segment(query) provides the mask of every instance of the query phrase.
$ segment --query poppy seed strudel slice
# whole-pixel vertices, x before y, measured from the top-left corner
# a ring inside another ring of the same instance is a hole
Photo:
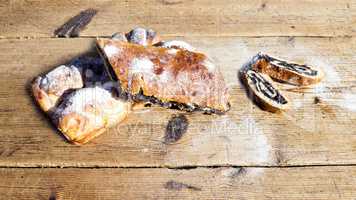
[[[107,66],[112,78],[118,80],[121,88],[122,92],[126,93],[135,100],[142,101],[149,101],[167,107],[177,107],[181,109],[190,111],[197,110],[202,110],[207,113],[216,112],[225,112],[229,109],[228,94],[226,85],[222,75],[219,70],[205,54],[179,49],[151,46],[146,46],[108,39],[98,39],[97,44],[99,51],[107,62]]]
[[[274,86],[271,79],[267,76],[263,74],[250,69],[248,69],[242,73],[241,77],[244,83],[248,90],[250,96],[258,105],[264,109],[274,112],[280,110],[284,110],[288,108],[288,99],[284,96],[278,91],[276,86]]]
[[[255,58],[256,62],[252,65],[252,69],[257,71],[268,75],[273,78],[277,80],[295,85],[304,86],[316,83],[320,81],[323,76],[323,72],[322,71],[308,65],[298,64],[286,61],[272,57],[266,54],[259,53]]]

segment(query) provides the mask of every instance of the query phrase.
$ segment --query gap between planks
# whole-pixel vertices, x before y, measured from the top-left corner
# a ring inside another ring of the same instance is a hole
[[[203,168],[211,169],[220,168],[276,168],[312,168],[335,167],[355,167],[356,164],[323,164],[319,165],[194,165],[176,166],[172,166],[166,165],[168,166],[70,166],[72,165],[64,166],[27,166],[5,166],[7,165],[0,166],[0,169],[39,169],[37,168],[46,169],[161,169],[184,170],[189,170]]]
[[[314,38],[318,39],[318,38],[322,39],[324,38],[328,39],[347,38],[351,38],[355,37],[351,35],[336,36],[332,36],[312,35],[299,36],[287,35],[268,35],[264,36],[254,35],[243,35],[225,34],[221,35],[211,34],[195,34],[181,35],[169,34],[165,34],[163,35],[159,35],[163,38],[164,38],[168,37],[172,39],[175,37],[179,38],[192,37],[200,37],[221,38],[227,37],[252,38]],[[71,37],[67,38],[63,37],[59,37],[51,36],[53,37],[31,36],[16,36],[12,37],[0,36],[0,41],[3,40],[26,40],[47,39],[80,39],[101,38],[109,38],[112,36],[108,35],[101,35],[93,36],[95,35],[91,36],[87,36]]]

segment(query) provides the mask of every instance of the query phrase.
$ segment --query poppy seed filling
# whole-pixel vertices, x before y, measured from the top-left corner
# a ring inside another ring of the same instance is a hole
[[[288,103],[286,99],[280,94],[278,90],[273,87],[264,77],[252,70],[249,70],[247,73],[248,78],[253,81],[254,86],[258,92],[260,92],[267,97],[275,102],[279,103],[280,104],[286,104]]]
[[[310,68],[309,66],[305,65],[298,64],[294,63],[289,63],[285,61],[274,58],[269,56],[265,54],[259,54],[259,59],[264,59],[271,64],[279,67],[283,67],[291,71],[302,74],[310,76],[316,76],[318,75],[318,71],[315,70]]]
[[[196,104],[189,104],[181,103],[173,101],[165,102],[153,96],[148,96],[144,95],[142,90],[137,94],[133,95],[128,92],[123,90],[120,85],[120,81],[114,71],[106,55],[101,50],[99,46],[98,45],[96,46],[100,55],[103,59],[106,70],[109,75],[110,79],[118,83],[118,96],[119,96],[127,100],[131,100],[135,102],[149,102],[153,104],[156,104],[165,108],[182,110],[183,111],[191,112],[196,111],[200,111],[204,113],[205,114],[223,114],[232,108],[230,103],[227,104],[228,108],[226,111],[222,111],[217,109],[206,107],[202,107]]]

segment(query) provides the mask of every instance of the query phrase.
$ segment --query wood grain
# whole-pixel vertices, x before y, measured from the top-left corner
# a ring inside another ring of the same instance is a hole
[[[178,111],[154,107],[148,110],[135,112],[122,124],[83,147],[79,147],[66,143],[34,103],[28,89],[30,81],[36,76],[87,51],[91,51],[93,38],[63,39],[0,40],[0,102],[0,166],[34,167],[39,166],[105,167],[164,166],[176,167],[185,166],[220,166],[225,165],[248,166],[271,166],[356,164],[356,123],[355,101],[356,77],[354,69],[356,62],[354,54],[356,45],[356,38],[308,38],[278,37],[256,38],[226,37],[222,38],[212,37],[185,37],[184,40],[191,42],[194,46],[210,55],[220,67],[230,87],[232,109],[225,115],[203,115],[199,113],[185,113],[189,121],[188,130],[177,143],[169,144],[164,143],[166,125],[172,115],[178,113]],[[292,101],[292,108],[285,113],[274,114],[260,110],[246,96],[244,89],[237,79],[237,70],[260,50],[287,59],[309,63],[320,67],[328,74],[323,83],[314,88],[300,90],[287,85],[280,85]],[[315,103],[315,96],[320,99]]]
[[[288,199],[329,200],[340,199],[353,199],[356,194],[355,186],[356,180],[356,167],[331,167],[283,168],[201,168],[186,170],[178,170],[154,168],[148,169],[52,169],[48,168],[42,169],[0,169],[1,182],[0,187],[1,198],[6,199],[80,199]]]
[[[226,0],[222,1],[206,0],[155,0],[113,1],[96,1],[75,0],[53,1],[28,1],[0,0],[0,37],[51,37],[56,29],[81,11],[90,8],[98,9],[98,14],[83,32],[81,36],[107,36],[118,31],[128,31],[137,26],[146,26],[152,28],[165,35],[185,36],[189,35],[238,36],[354,36],[356,32],[356,2],[351,0],[317,0],[311,1],[307,0],[297,1],[290,0],[286,1],[278,0],[252,0],[248,1],[238,0]]]
[[[308,199],[312,200],[341,199],[355,200],[356,193],[356,70],[356,1],[352,0],[251,0],[247,1],[239,0],[132,0],[128,1],[74,0],[52,1],[22,0],[0,0],[0,194],[0,199],[59,199],[267,199]],[[84,146],[80,147],[67,143],[34,102],[29,91],[29,85],[34,77],[87,52],[95,53],[93,42],[95,36],[108,36],[117,31],[125,32],[137,26],[153,28],[167,39],[180,39],[188,41],[200,50],[207,53],[219,65],[230,88],[232,109],[225,115],[203,115],[199,113],[187,113],[155,107],[135,112],[121,124]],[[277,114],[262,111],[248,99],[237,77],[237,71],[259,50],[289,60],[310,64],[320,68],[327,74],[322,83],[309,88],[298,88],[288,85],[277,84],[292,101],[291,110]],[[89,8],[97,9],[98,13],[78,38],[68,39],[54,38],[54,31],[72,17]],[[177,114],[183,114],[188,120],[187,131],[167,143],[167,123]]]

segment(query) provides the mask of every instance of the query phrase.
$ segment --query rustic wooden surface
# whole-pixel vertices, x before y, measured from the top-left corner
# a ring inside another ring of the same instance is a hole
[[[32,1],[0,0],[0,135],[0,199],[120,199],[124,198],[203,199],[356,199],[356,70],[356,38],[356,1],[310,1],[256,1],[167,0],[147,1]],[[117,31],[125,31],[140,25],[151,27],[162,33],[164,39],[178,38],[189,42],[212,57],[220,67],[230,88],[232,110],[223,116],[186,113],[155,107],[132,114],[126,121],[83,147],[74,146],[64,140],[34,103],[29,91],[29,83],[36,76],[87,52],[93,52],[94,36],[108,36]],[[292,108],[286,112],[275,114],[263,111],[250,102],[237,78],[237,70],[260,50],[287,59],[307,63],[321,68],[327,74],[322,83],[309,88],[300,89],[286,85],[279,85],[292,101]],[[71,17],[86,8],[98,8],[98,14],[82,33],[80,38],[53,38],[53,31]],[[185,114],[189,121],[188,131],[175,144],[164,143],[166,125],[170,118],[177,113]]]
[[[0,12],[2,16],[0,19],[1,37],[20,37],[24,36],[35,37],[46,37],[53,36],[53,31],[71,17],[77,14],[81,9],[92,8],[98,9],[98,15],[93,20],[86,31],[81,34],[85,36],[110,35],[114,32],[131,30],[133,26],[141,25],[151,27],[163,34],[172,35],[209,35],[220,36],[224,35],[243,36],[354,36],[356,31],[355,24],[356,2],[352,0],[313,0],[289,1],[273,0],[226,0],[222,1],[208,0],[156,0],[106,1],[67,0],[59,1],[33,1],[1,0]]]
[[[160,168],[142,169],[85,169],[81,168],[69,169],[14,169],[0,169],[0,175],[2,179],[0,183],[0,190],[4,199],[87,199],[215,199],[272,199],[289,200],[310,199],[316,200],[325,199],[355,199],[355,193],[356,167],[315,167],[293,168],[222,168],[173,169]]]

